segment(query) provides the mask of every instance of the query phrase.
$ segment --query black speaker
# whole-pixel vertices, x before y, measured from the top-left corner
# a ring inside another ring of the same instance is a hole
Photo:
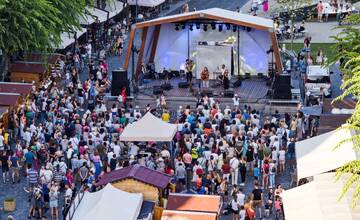
[[[190,85],[186,82],[179,82],[178,84],[178,88],[188,88],[189,86]]]
[[[163,88],[162,90],[161,86],[154,86],[153,89],[153,94],[155,95],[159,95],[163,94]]]
[[[224,97],[231,98],[235,97],[234,96],[234,91],[232,90],[225,90],[224,93]]]
[[[203,96],[213,97],[213,91],[212,90],[208,90],[204,89],[203,91],[202,89],[200,93],[201,95],[202,96],[205,97]]]
[[[275,80],[273,86],[274,91],[273,96],[274,94],[274,99],[291,99],[291,79],[290,75],[277,75],[276,77],[275,75]]]
[[[165,83],[161,85],[161,89],[166,90],[167,91],[172,89],[172,85],[169,83]]]
[[[241,79],[239,79],[233,83],[233,87],[235,87],[236,88],[241,86],[242,84],[242,83]]]
[[[128,75],[126,70],[122,69],[117,69],[119,70],[113,70],[112,73],[112,81],[118,82],[119,81],[124,81],[128,80]]]
[[[251,74],[247,72],[246,74],[245,72],[245,79],[250,79],[251,78]]]
[[[262,79],[264,76],[264,74],[262,73],[258,73],[257,75],[259,79]]]
[[[126,88],[126,93],[128,97],[130,94],[130,84],[129,80],[124,81],[120,81],[116,82],[113,80],[112,79],[111,88],[111,95],[114,96],[119,96],[119,95],[124,87]]]

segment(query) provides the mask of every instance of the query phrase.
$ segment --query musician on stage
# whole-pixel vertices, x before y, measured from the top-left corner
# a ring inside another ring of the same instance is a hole
[[[187,59],[186,62],[186,67],[185,65],[186,73],[186,79],[187,81],[190,85],[191,86],[193,75],[192,76],[193,66],[193,61],[189,59]]]
[[[207,67],[204,67],[204,68],[201,73],[202,87],[203,88],[208,88],[209,86],[209,72]]]
[[[224,90],[230,89],[229,88],[230,78],[229,71],[226,69],[225,69],[223,77],[223,82]]]

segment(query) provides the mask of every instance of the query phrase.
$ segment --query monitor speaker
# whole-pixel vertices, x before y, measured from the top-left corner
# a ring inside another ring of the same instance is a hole
[[[235,97],[234,96],[234,91],[232,90],[225,90],[224,93],[224,97],[231,98]]]
[[[111,95],[114,96],[118,96],[121,92],[123,88],[126,88],[126,93],[128,97],[130,94],[130,82],[127,77],[127,71],[122,69],[118,69],[120,70],[116,70],[112,71],[111,91]]]
[[[277,75],[276,77],[275,75],[275,80],[273,86],[273,91],[274,89],[273,95],[274,99],[290,99],[292,98],[291,93],[291,80],[290,75]]]
[[[200,92],[201,96],[202,96],[205,97],[203,96],[213,97],[213,91],[211,90],[207,90],[205,89]]]
[[[124,81],[128,80],[128,75],[126,70],[122,69],[117,69],[119,70],[113,70],[112,73],[112,81],[118,82],[119,81]]]
[[[155,95],[159,95],[163,94],[163,88],[162,90],[161,86],[154,86],[153,89],[153,94]]]

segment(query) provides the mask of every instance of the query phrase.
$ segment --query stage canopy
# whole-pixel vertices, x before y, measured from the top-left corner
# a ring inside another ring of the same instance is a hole
[[[148,112],[138,121],[127,125],[124,130],[120,136],[120,141],[172,141],[173,138],[177,130],[177,126],[163,121],[152,114]]]
[[[129,5],[135,5],[137,4],[138,6],[145,7],[155,7],[165,2],[165,0],[129,0],[127,1]]]
[[[342,129],[338,129],[333,131],[301,141],[296,143],[297,176],[298,180],[316,175],[336,169],[342,166],[347,163],[355,160],[359,158],[359,156],[355,150],[353,149],[354,145],[351,141],[342,143],[342,145],[335,149],[336,145],[340,142],[347,139],[351,138],[354,133],[353,131]]]
[[[268,63],[274,61],[278,72],[282,72],[282,66],[278,44],[274,30],[272,20],[255,16],[217,8],[203,10],[179,14],[171,16],[163,17],[133,25],[130,33],[129,44],[133,43],[136,30],[142,30],[141,45],[135,45],[139,51],[136,69],[136,79],[140,72],[142,63],[154,63],[156,71],[160,71],[164,69],[171,70],[182,70],[185,66],[185,60],[189,58],[193,60],[195,65],[194,72],[199,79],[201,70],[207,65],[210,73],[210,79],[219,66],[223,64],[235,75],[249,73],[254,75],[260,73],[267,75],[268,71]],[[126,61],[125,59],[124,69],[128,69],[131,55],[131,47],[128,47]],[[270,48],[275,48],[274,53],[271,52]]]
[[[335,173],[324,173],[326,174],[315,175],[313,181],[286,191],[282,194],[285,215],[287,220],[301,220],[306,219],[329,220],[341,219],[352,220],[360,219],[360,207],[358,204],[353,210],[351,206],[353,188],[351,188],[347,194],[339,201],[339,198],[343,189],[346,184],[347,176],[342,177],[339,181],[335,182]]]
[[[142,194],[138,193],[128,193],[118,189],[114,187],[109,183],[102,190],[92,193],[86,192],[84,196],[76,210],[72,219],[75,220],[80,220],[84,219],[89,220],[96,220],[100,219],[115,220],[121,219],[136,220],[140,212],[143,200]]]

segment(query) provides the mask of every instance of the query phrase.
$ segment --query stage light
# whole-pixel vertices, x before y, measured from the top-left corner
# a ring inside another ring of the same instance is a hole
[[[211,26],[214,31],[216,28],[216,23],[214,22],[210,24],[212,25]]]
[[[193,31],[193,24],[190,24],[189,27],[190,31]]]
[[[196,29],[200,29],[200,23],[196,23]]]
[[[178,31],[179,31],[179,24],[175,24],[175,30]]]
[[[231,27],[229,23],[227,23],[226,26],[227,30],[230,30]]]
[[[224,25],[220,24],[218,25],[219,31],[220,32],[222,32],[223,28],[223,26]]]
[[[182,29],[185,29],[186,28],[186,24],[182,24]]]
[[[235,32],[237,31],[237,26],[235,25],[234,24],[232,28],[234,33]]]
[[[246,28],[247,32],[251,32],[251,28],[249,27]]]
[[[203,30],[206,32],[208,29],[208,25],[206,24],[203,25]]]

